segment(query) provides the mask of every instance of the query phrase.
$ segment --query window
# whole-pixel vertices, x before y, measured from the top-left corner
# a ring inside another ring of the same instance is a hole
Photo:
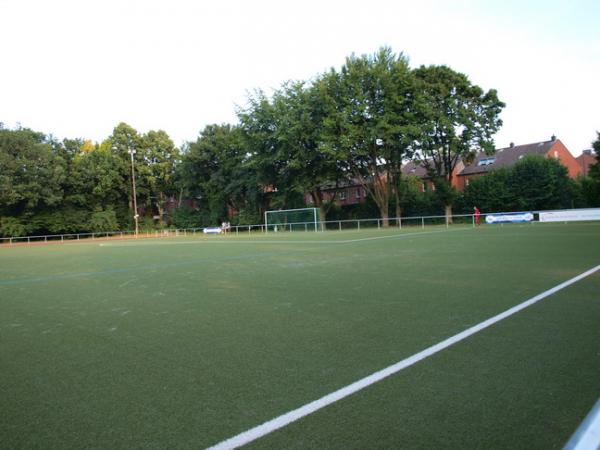
[[[469,180],[467,177],[465,180],[465,186],[469,186]]]
[[[486,166],[494,163],[495,161],[495,157],[490,157],[492,158],[485,158],[478,161],[477,166]]]
[[[340,192],[340,200],[345,200],[346,198],[346,192],[347,191],[343,190],[341,191]]]
[[[356,188],[355,193],[355,198],[358,199],[360,198],[361,194],[361,188]]]

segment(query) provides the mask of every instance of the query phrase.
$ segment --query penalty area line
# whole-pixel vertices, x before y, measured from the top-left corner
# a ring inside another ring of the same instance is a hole
[[[263,437],[329,405],[355,393],[445,349],[509,317],[526,308],[600,270],[600,265],[597,266],[570,279],[478,324],[477,324],[426,349],[344,387],[296,409],[274,418],[262,424],[223,441],[207,449],[216,450],[234,449]]]

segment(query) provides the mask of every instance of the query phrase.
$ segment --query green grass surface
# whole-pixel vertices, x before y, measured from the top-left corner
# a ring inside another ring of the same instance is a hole
[[[23,247],[0,247],[0,440],[2,448],[200,448],[212,445],[375,372],[532,297],[600,263],[600,223],[436,229],[382,230],[154,239]],[[506,320],[383,381],[251,444],[258,448],[561,448],[600,395],[600,273],[595,274]]]

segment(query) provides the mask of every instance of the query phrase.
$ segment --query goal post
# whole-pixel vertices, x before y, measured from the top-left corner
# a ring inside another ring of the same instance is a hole
[[[318,222],[319,213],[318,208],[301,208],[297,209],[279,210],[265,211],[265,231],[318,231]]]

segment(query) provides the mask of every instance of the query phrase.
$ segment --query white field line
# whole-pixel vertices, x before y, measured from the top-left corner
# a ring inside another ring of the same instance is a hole
[[[600,270],[600,265],[591,269],[533,297],[499,314],[488,319],[409,357],[316,400],[221,442],[209,448],[208,450],[216,450],[233,449],[251,442],[323,408],[390,376],[455,344],[497,323],[557,292]]]
[[[564,450],[596,450],[600,448],[600,399],[599,399],[564,448]]]
[[[207,239],[184,241],[151,241],[146,242],[134,241],[127,243],[99,243],[99,247],[124,247],[146,245],[150,246],[165,245],[181,245],[204,244],[227,244],[231,245],[240,244],[336,244],[346,244],[365,241],[387,239],[398,239],[426,235],[459,231],[472,230],[471,226],[462,228],[455,228],[447,230],[442,230],[419,232],[411,232],[382,236],[341,240],[246,240],[242,239],[236,240],[217,240]]]

